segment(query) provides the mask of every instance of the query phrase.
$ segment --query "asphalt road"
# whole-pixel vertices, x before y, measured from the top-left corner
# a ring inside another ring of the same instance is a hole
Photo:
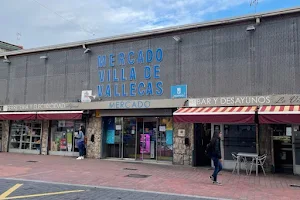
[[[200,200],[205,200],[209,198],[202,198],[183,196],[172,195],[159,193],[147,192],[143,192],[128,190],[90,187],[59,184],[51,183],[47,183],[28,181],[9,180],[5,179],[0,179],[0,199],[20,199],[43,200],[54,200],[58,199],[77,200]]]

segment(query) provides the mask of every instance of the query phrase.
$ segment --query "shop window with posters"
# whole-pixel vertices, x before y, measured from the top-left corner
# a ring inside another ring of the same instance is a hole
[[[9,150],[11,152],[16,152],[29,153],[40,154],[41,145],[42,127],[42,123],[39,121],[12,121],[10,129],[10,133]]]
[[[85,127],[85,125],[82,121],[62,120],[56,121],[56,120],[51,122],[51,126],[50,145],[50,149],[49,154],[54,155],[76,156],[78,156],[79,152],[77,145],[77,140],[75,136],[78,134],[80,126],[81,127]]]

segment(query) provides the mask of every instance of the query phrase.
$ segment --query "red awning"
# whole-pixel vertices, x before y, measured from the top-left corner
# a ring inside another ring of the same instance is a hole
[[[83,111],[60,111],[55,112],[37,112],[37,119],[40,120],[71,120],[82,119],[82,117]]]
[[[0,120],[35,120],[36,118],[36,112],[1,112],[0,115]]]
[[[201,123],[244,123],[248,124],[251,123],[255,123],[255,112],[257,108],[256,106],[249,106],[245,107],[212,107],[190,108],[180,108],[175,112],[173,113],[175,122],[180,122]]]
[[[258,110],[259,123],[264,124],[289,124],[300,123],[300,106],[263,106]]]

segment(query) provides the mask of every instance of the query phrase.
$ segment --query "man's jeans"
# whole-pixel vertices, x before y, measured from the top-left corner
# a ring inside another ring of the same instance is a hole
[[[212,175],[214,179],[214,181],[217,181],[217,176],[218,174],[222,169],[223,168],[221,163],[218,158],[214,157],[212,159],[214,164],[214,168],[215,167],[213,175]]]

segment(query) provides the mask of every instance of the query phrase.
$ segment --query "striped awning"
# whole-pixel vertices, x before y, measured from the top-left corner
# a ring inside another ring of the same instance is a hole
[[[0,120],[35,120],[36,118],[36,112],[1,112],[0,115]]]
[[[300,106],[263,106],[258,110],[259,123],[264,124],[287,124],[300,123]]]
[[[258,107],[254,106],[246,106],[244,107],[211,107],[189,108],[180,108],[175,112],[173,113],[175,122],[182,122],[203,123],[254,123],[255,121],[255,113]]]

